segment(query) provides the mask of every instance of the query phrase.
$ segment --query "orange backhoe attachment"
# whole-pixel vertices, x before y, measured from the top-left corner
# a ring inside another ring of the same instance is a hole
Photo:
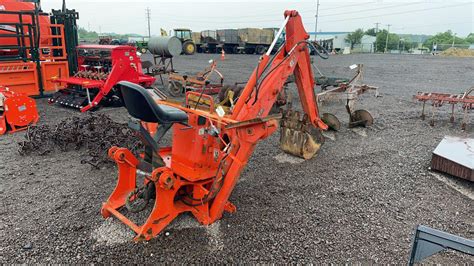
[[[298,123],[292,125],[287,129],[309,134],[313,131],[327,130],[327,125],[323,123],[319,116],[314,89],[314,79],[311,67],[307,44],[308,35],[297,11],[286,11],[284,23],[267,53],[263,55],[234,106],[227,112],[215,104],[212,96],[190,91],[186,93],[186,105],[156,99],[151,92],[136,84],[124,81],[118,83],[126,109],[133,118],[129,125],[136,130],[146,147],[143,155],[137,157],[125,148],[113,147],[109,150],[109,155],[118,165],[119,173],[116,187],[103,206],[101,212],[104,217],[114,216],[130,227],[137,235],[134,240],[149,240],[157,235],[180,213],[189,212],[202,224],[208,225],[221,218],[224,211],[234,212],[237,208],[228,200],[257,143],[278,130],[278,121],[287,115],[269,114],[288,77],[294,74],[304,114],[303,120],[298,117],[299,124],[305,124],[306,129],[298,128]],[[321,144],[318,139],[302,134],[302,149],[296,149],[296,153],[303,153],[305,158],[310,158],[316,153]],[[269,54],[284,29],[286,29],[286,42],[272,58]],[[159,147],[160,138],[170,129],[172,130],[172,145],[168,147]],[[150,211],[148,218],[141,225],[133,218],[133,213],[146,210]],[[208,109],[198,108],[194,101],[188,99],[196,96],[205,99]],[[148,203],[152,203],[154,207],[146,209]]]
[[[36,124],[39,118],[36,106],[36,102],[32,99],[28,97],[24,94],[11,91],[7,87],[0,86],[0,135],[5,134],[7,131],[11,133],[27,128],[30,124]]]

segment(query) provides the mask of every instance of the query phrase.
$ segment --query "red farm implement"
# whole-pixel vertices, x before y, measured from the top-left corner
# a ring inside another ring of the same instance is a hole
[[[468,118],[468,112],[474,108],[474,95],[471,94],[474,90],[474,87],[463,93],[457,94],[453,94],[433,92],[417,92],[419,93],[413,97],[417,100],[423,102],[422,112],[421,117],[424,121],[425,117],[425,108],[426,102],[430,102],[432,106],[432,111],[430,123],[431,126],[434,126],[435,122],[434,122],[437,110],[444,105],[451,105],[451,113],[450,122],[454,124],[455,118],[454,114],[455,112],[455,106],[460,104],[463,111],[463,116],[461,126],[462,129],[465,130],[467,126]]]
[[[58,103],[65,106],[80,109],[81,113],[87,111],[100,105],[121,105],[120,96],[115,88],[116,84],[121,81],[127,81],[141,85],[145,87],[151,87],[155,81],[155,78],[144,74],[142,68],[141,61],[136,52],[136,48],[131,46],[95,45],[82,45],[77,47],[79,70],[75,73],[73,77],[56,79],[55,81],[65,87],[54,94],[49,100],[50,103]]]

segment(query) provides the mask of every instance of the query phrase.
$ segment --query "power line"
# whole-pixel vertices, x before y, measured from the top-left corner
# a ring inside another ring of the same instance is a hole
[[[385,9],[400,6],[405,6],[417,4],[421,4],[423,2],[416,2],[414,3],[408,3],[400,5],[400,4],[382,7],[368,9],[356,10],[352,10],[349,12],[337,13],[321,15],[318,14],[318,17],[325,17],[346,14],[351,14],[355,12],[359,12],[377,10]],[[259,15],[245,16],[240,16],[237,18],[232,18],[235,19],[246,18],[240,21],[228,21],[229,17],[230,16],[220,17],[213,16],[213,19],[220,18],[224,19],[223,23],[234,23],[247,22],[248,20],[247,18],[251,18],[270,17],[268,16],[274,17],[277,15],[273,14],[257,14]],[[177,19],[178,21],[199,22],[203,22],[214,23],[218,22],[217,20],[209,21],[203,20],[205,21],[201,21],[194,19]],[[282,20],[272,19],[270,20],[266,19],[264,20],[253,20],[250,22],[277,22]],[[361,6],[367,4],[373,4],[373,1],[368,3],[362,4],[347,5],[342,7]],[[304,11],[297,11],[301,14],[310,13],[314,14],[313,11],[308,10]],[[317,7],[317,12],[318,12],[320,4],[318,0]],[[162,17],[166,17],[166,15],[162,15]],[[328,8],[323,10],[329,10]],[[333,9],[335,8],[330,8]],[[340,9],[342,8],[337,8]],[[278,14],[281,15],[283,14]]]
[[[419,9],[409,11],[405,11],[389,13],[375,15],[371,16],[367,16],[352,18],[335,20],[323,21],[326,22],[335,22],[353,20],[364,19],[369,18],[378,17],[395,15],[400,14],[413,13],[420,12],[437,9],[441,9],[445,8],[461,6],[469,4],[469,5],[473,3],[470,2],[463,2],[465,3],[458,4],[441,6],[429,8]]]
[[[359,6],[371,4],[375,4],[378,2],[374,1],[370,1],[372,2],[367,2],[354,4],[348,5],[341,5],[336,7],[323,9],[325,10],[329,10],[340,9],[341,7],[343,8],[355,6]]]
[[[257,12],[253,14],[255,15],[247,15],[250,14],[246,12],[246,15],[239,15],[238,19],[239,18],[251,18],[272,17],[279,16],[283,15],[282,12],[285,8],[276,8],[273,10],[269,11],[267,6],[266,8],[265,6],[265,12],[276,12],[273,14],[262,14],[262,12]],[[339,5],[335,7],[331,8],[325,8],[324,11],[329,10],[339,9],[343,9],[347,7],[358,6],[363,6],[369,4],[377,4],[377,2],[373,1],[372,2],[368,2],[360,3],[349,5]],[[314,10],[303,10],[301,11],[297,11],[301,14],[310,14],[308,13],[314,14]],[[229,19],[229,16],[212,16],[212,18],[217,19]],[[292,9],[298,10],[298,8],[292,7]],[[293,6],[295,3],[292,3]],[[190,21],[194,21],[196,20],[192,20]]]
[[[357,11],[353,10],[352,10],[348,12],[336,13],[321,15],[321,17],[326,17],[340,15],[348,14],[352,14],[356,12],[381,10],[390,8],[399,7],[404,7],[408,6],[413,5],[423,4],[423,2],[415,2],[413,3],[409,3],[399,4],[388,6],[381,7],[368,9],[358,10]]]
[[[466,2],[457,4],[441,6],[428,8],[419,9],[404,11],[389,13],[380,14],[360,17],[342,19],[322,21],[323,22],[334,22],[354,20],[370,18],[376,17],[387,16],[410,13],[421,12],[430,10],[446,8],[460,6],[468,4],[472,4],[469,2]],[[187,23],[185,22],[194,23],[198,22],[201,23],[211,24],[213,25],[217,23],[236,24],[244,24],[250,21],[247,19],[240,21],[224,21],[220,22],[215,20],[211,21],[201,21],[194,19],[190,20],[184,19],[176,19],[174,16],[171,21],[176,22],[182,22]],[[270,22],[280,22],[282,19],[273,19],[269,20],[252,20],[251,23]],[[391,7],[377,8],[377,10],[387,8],[392,8],[396,6],[389,6]],[[360,10],[356,12],[362,12],[366,10]],[[369,9],[366,11],[375,10],[373,9]],[[415,3],[410,4],[419,4],[419,2]],[[166,18],[166,15],[161,16]],[[406,4],[400,6],[406,6]],[[319,17],[323,17],[322,15]],[[349,12],[352,13],[354,12]],[[319,24],[319,19],[318,22]]]
[[[425,24],[410,26],[393,28],[392,31],[395,30],[402,30],[416,28],[430,27],[434,26],[447,25],[464,24],[472,24],[472,21],[461,21],[457,22],[440,23],[434,24]]]

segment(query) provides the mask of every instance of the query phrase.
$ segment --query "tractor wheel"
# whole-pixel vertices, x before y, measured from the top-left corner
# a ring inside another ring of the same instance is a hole
[[[183,44],[183,50],[184,54],[189,55],[193,55],[195,53],[196,47],[194,43],[190,41],[188,41]]]
[[[231,52],[234,54],[238,54],[239,52],[238,46],[234,46],[231,48]]]
[[[169,81],[168,90],[171,96],[176,97],[182,96],[181,95],[183,91],[183,87],[181,83],[177,81]]]
[[[257,46],[256,49],[256,54],[261,55],[265,53],[266,49],[264,46]]]

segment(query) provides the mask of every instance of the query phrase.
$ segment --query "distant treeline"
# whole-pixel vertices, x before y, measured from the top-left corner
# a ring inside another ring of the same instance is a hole
[[[354,46],[361,43],[362,37],[366,35],[376,36],[376,52],[383,52],[387,47],[387,50],[392,50],[403,49],[408,50],[416,48],[424,48],[431,49],[435,43],[439,49],[445,49],[453,46],[463,48],[468,48],[470,44],[474,44],[474,33],[471,33],[464,38],[457,36],[451,31],[449,30],[445,32],[430,36],[431,35],[422,35],[400,34],[390,33],[386,30],[379,30],[378,33],[374,27],[365,31],[362,29],[358,29],[348,35],[346,40]],[[388,43],[387,40],[387,33],[388,37]]]

